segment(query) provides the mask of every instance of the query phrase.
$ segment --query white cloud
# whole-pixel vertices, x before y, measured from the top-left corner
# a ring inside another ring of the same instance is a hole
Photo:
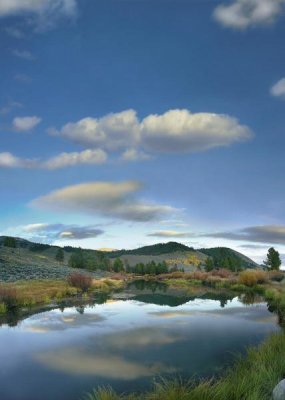
[[[74,123],[69,123],[63,126],[60,131],[50,130],[50,134],[58,134],[83,145],[96,147],[97,146],[104,147],[107,149],[114,150],[127,147],[128,146],[135,145],[139,139],[139,125],[135,110],[128,110],[118,113],[113,113],[97,119],[88,117]]]
[[[172,207],[165,205],[161,205],[137,199],[136,194],[141,188],[140,182],[132,181],[115,183],[113,182],[92,182],[69,186],[63,188],[50,193],[31,202],[31,205],[41,208],[53,210],[59,212],[66,212],[85,213],[93,215],[101,215],[124,220],[137,221],[141,222],[159,219],[166,214],[177,211]]]
[[[107,154],[103,150],[97,149],[95,150],[87,150],[80,152],[62,153],[56,156],[51,158],[45,162],[42,163],[42,167],[53,170],[70,166],[86,164],[88,165],[101,164],[107,161]]]
[[[41,122],[41,118],[40,118],[36,116],[27,116],[25,117],[15,117],[13,120],[13,128],[18,131],[23,132],[29,131],[33,129],[35,127]]]
[[[209,113],[192,113],[187,110],[171,110],[162,115],[150,115],[143,120],[141,125],[142,139],[143,144],[146,148],[154,151],[167,152],[190,152],[205,151],[217,147],[228,146],[236,142],[241,142],[247,140],[251,137],[251,133],[248,127],[240,125],[236,119],[225,115]]]
[[[0,168],[34,168],[36,165],[34,160],[28,159],[19,158],[8,152],[3,152],[1,153],[0,154]]]
[[[137,149],[127,149],[126,152],[125,150],[121,156],[121,160],[125,161],[129,161],[133,162],[138,161],[142,161],[147,160],[151,158],[150,155],[147,154],[142,151],[138,151]]]
[[[139,147],[156,152],[190,152],[205,151],[212,148],[230,145],[237,142],[241,142],[249,139],[253,135],[247,126],[240,125],[237,119],[226,115],[210,113],[192,113],[186,109],[169,110],[161,115],[150,115],[139,122],[135,110],[127,110],[120,113],[110,114],[99,119],[89,118],[85,118],[77,122],[65,124],[59,131],[53,129],[49,130],[51,134],[57,134],[89,147],[94,147],[98,146],[110,150],[127,149],[131,148],[133,150],[125,150],[123,157],[135,159],[140,153],[135,153],[135,148]]]
[[[278,81],[278,82],[273,85],[270,91],[272,96],[279,97],[285,98],[285,78],[283,78]]]
[[[73,18],[77,12],[77,4],[76,0],[0,0],[0,17],[19,16],[29,17],[29,24],[34,24],[37,30],[44,30],[53,27],[57,20],[63,17]]]
[[[21,58],[25,60],[31,61],[35,60],[35,58],[31,52],[24,50],[22,50],[14,49],[12,52],[15,57]]]
[[[170,238],[187,238],[193,236],[191,233],[175,231],[173,230],[162,230],[164,231],[159,231],[151,233],[150,232],[147,236],[151,237]]]
[[[222,4],[215,8],[214,13],[214,18],[219,22],[226,27],[243,30],[251,26],[266,25],[273,23],[283,11],[284,0],[235,0],[228,4]]]
[[[103,164],[107,159],[107,154],[103,150],[98,149],[94,150],[87,150],[80,152],[62,153],[45,161],[37,159],[27,159],[18,157],[8,152],[0,153],[0,167],[13,168],[23,168],[46,169],[53,170],[72,166],[81,165],[94,165]]]

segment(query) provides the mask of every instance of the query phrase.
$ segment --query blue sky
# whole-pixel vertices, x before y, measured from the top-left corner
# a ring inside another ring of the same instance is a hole
[[[162,0],[149,1],[27,0],[0,0],[0,135],[1,233],[21,236],[36,240],[95,248],[129,248],[162,241],[177,240],[196,247],[226,245],[243,252],[259,261],[264,258],[268,247],[273,245],[285,254],[284,160],[285,86],[285,0],[180,1]]]

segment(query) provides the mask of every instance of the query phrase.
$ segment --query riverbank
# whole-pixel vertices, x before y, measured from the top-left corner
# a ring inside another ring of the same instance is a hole
[[[170,381],[164,380],[159,380],[155,383],[152,391],[141,394],[118,395],[110,388],[101,388],[82,398],[86,400],[176,400],[267,400],[272,399],[272,391],[279,381],[283,379],[285,375],[285,333],[281,334],[274,334],[258,347],[249,349],[246,356],[237,359],[233,367],[227,370],[224,376],[217,380],[208,380],[199,382],[199,383],[191,381],[184,383],[179,380]]]
[[[108,294],[115,290],[118,290],[124,287],[125,283],[122,279],[101,278],[103,279],[93,279],[90,287],[88,290],[84,291],[69,284],[68,280],[31,280],[19,281],[12,283],[2,283],[0,286],[0,316],[4,316],[12,311],[24,309],[32,309],[38,307],[59,304],[65,301],[71,301],[75,299],[82,298],[86,301],[91,300],[96,295],[104,293],[104,294]]]

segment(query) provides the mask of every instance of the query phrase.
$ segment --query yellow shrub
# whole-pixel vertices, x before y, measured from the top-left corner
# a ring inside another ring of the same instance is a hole
[[[248,286],[254,286],[258,284],[264,283],[268,280],[267,276],[265,272],[260,270],[244,270],[246,271],[242,271],[239,276],[239,283]]]

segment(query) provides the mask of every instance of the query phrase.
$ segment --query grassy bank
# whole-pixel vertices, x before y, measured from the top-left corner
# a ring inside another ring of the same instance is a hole
[[[285,334],[275,334],[270,337],[262,344],[259,347],[250,349],[245,357],[237,359],[233,367],[226,372],[224,376],[217,380],[210,380],[197,383],[192,382],[184,383],[178,380],[174,381],[166,381],[162,380],[155,384],[153,390],[149,392],[141,394],[119,395],[109,388],[106,389],[102,388],[86,396],[84,400],[192,400],[270,400],[273,388],[285,375]]]
[[[0,315],[4,315],[12,310],[27,307],[39,306],[61,301],[83,296],[86,300],[90,299],[99,293],[108,293],[121,288],[125,285],[122,280],[108,279],[92,279],[89,288],[83,291],[79,288],[69,284],[68,280],[38,280],[20,281],[13,283],[4,283],[0,285]]]

